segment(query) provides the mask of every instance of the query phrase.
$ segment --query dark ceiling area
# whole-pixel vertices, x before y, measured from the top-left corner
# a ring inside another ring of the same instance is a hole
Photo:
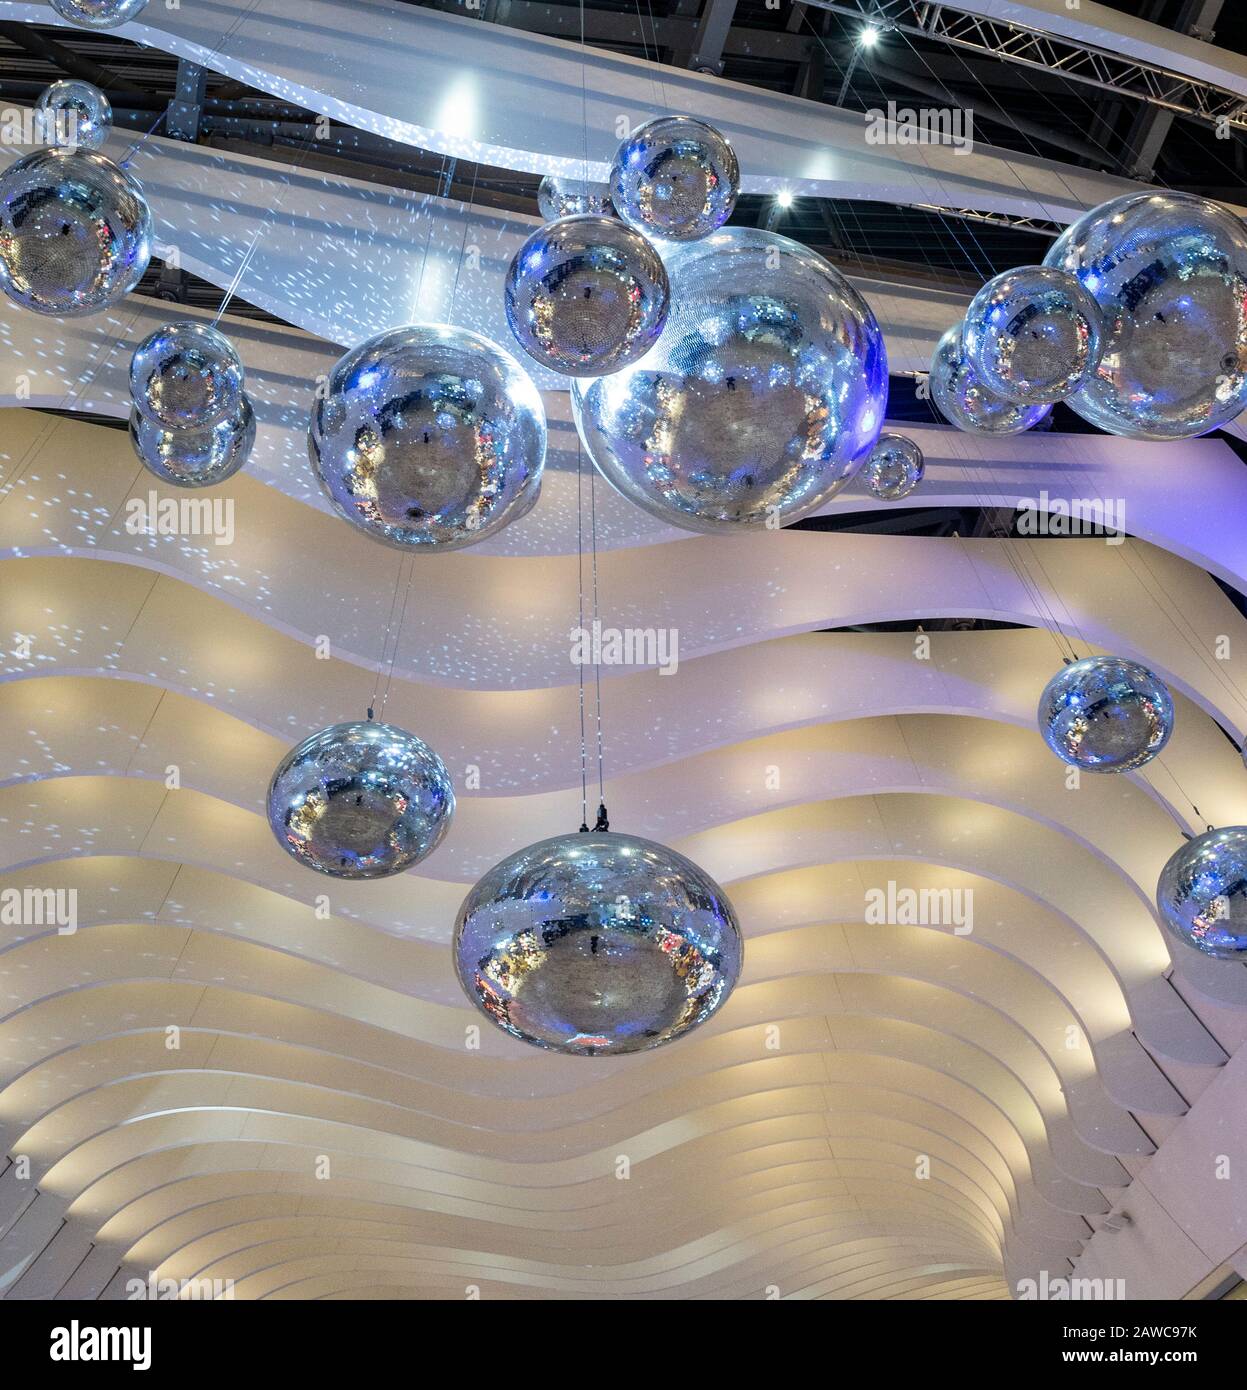
[[[426,7],[569,40],[637,57],[719,73],[729,80],[864,112],[887,106],[945,106],[973,111],[975,140],[1024,153],[1238,201],[1247,178],[1244,124],[1216,124],[1131,93],[1140,83],[1128,73],[1109,73],[1119,91],[1027,62],[1006,60],[986,45],[1002,40],[995,31],[953,26],[956,8],[908,0],[769,0],[596,0],[538,4],[530,0],[479,0],[479,9],[466,9],[460,0],[430,0]],[[121,126],[189,137],[215,146],[281,157],[357,177],[525,212],[535,212],[536,177],[453,161],[345,127],[333,126],[329,140],[312,139],[313,115],[230,79],[181,66],[189,115],[171,119],[169,105],[178,99],[179,60],[106,34],[0,24],[0,94],[13,102],[33,101],[48,82],[66,74],[86,78],[106,90]],[[770,227],[809,244],[848,270],[976,286],[998,270],[1042,258],[1048,230],[864,201],[799,198],[788,208],[755,196],[741,199],[734,221]],[[1120,0],[1113,7],[1182,32],[1215,33],[1218,45],[1247,53],[1247,14],[1240,0]],[[1167,87],[1178,107],[1193,100],[1180,83]],[[1067,53],[1053,52],[1045,57],[1077,69]],[[933,13],[949,33],[929,35]]]

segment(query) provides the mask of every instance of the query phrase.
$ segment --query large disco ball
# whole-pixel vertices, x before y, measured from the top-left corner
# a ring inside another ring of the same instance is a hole
[[[53,10],[63,18],[73,23],[86,27],[100,29],[114,28],[136,17],[146,6],[148,0],[49,0]]]
[[[1066,399],[1085,384],[1099,363],[1102,350],[1102,317],[1096,303],[1072,274],[1049,266],[1025,266],[997,276],[982,287],[970,305],[963,326],[963,348],[985,386],[1007,400],[1024,405],[1043,405]]]
[[[666,327],[647,356],[608,377],[572,381],[572,401],[582,441],[599,470],[623,495],[667,523],[706,533],[789,523],[817,509],[848,481],[878,437],[886,409],[888,370],[882,333],[871,310],[843,276],[816,253],[779,235],[755,229],[730,228],[699,242],[671,249],[666,258],[672,301]]]
[[[105,144],[112,125],[112,108],[107,96],[96,86],[78,79],[64,79],[53,83],[43,91],[36,104],[39,132],[43,141],[51,145],[70,145],[86,150],[98,150]]]
[[[391,330],[366,342],[339,359],[313,406],[308,447],[316,473],[338,513],[371,537],[397,547],[452,550],[476,543],[523,515],[536,502],[547,448],[545,414],[538,391],[515,359],[483,336],[453,325],[419,325]]]
[[[559,175],[547,175],[541,179],[537,195],[538,209],[546,222],[573,215],[588,214],[613,217],[614,211],[608,185]]]
[[[1162,750],[1172,733],[1174,714],[1172,699],[1166,685],[1148,669],[1130,660],[1108,656],[1094,656],[1070,663],[1054,676],[1042,692],[1038,712],[1039,731],[1052,751],[1066,763],[1089,772],[1116,773],[1137,769],[1150,761]]]
[[[1197,436],[1229,422],[1247,407],[1247,226],[1221,205],[1193,194],[1160,191],[1129,194],[1095,208],[1067,230],[1051,247],[1044,264],[1073,273],[1099,305],[1105,326],[1103,355],[1095,374],[1069,405],[1087,420],[1108,432],[1137,439],[1165,440]]]
[[[1247,826],[1234,826],[1210,830],[1184,843],[1165,865],[1158,882],[1156,901],[1162,920],[1171,933],[1190,946],[1218,959],[1247,961]]]
[[[131,358],[130,387],[133,404],[142,416],[165,429],[204,429],[237,413],[243,392],[244,372],[238,353],[225,335],[205,323],[177,322],[160,327],[141,342]]]
[[[862,466],[859,477],[871,494],[880,500],[897,501],[911,494],[922,480],[925,472],[924,456],[919,446],[907,437],[890,433],[882,433]]]
[[[372,720],[338,723],[315,733],[294,747],[278,765],[269,788],[266,813],[277,842],[297,861],[321,873],[342,879],[372,879],[401,873],[424,859],[442,842],[454,815],[455,799],[451,779],[441,759],[424,742],[404,730]]]
[[[610,196],[619,215],[646,236],[681,243],[706,237],[723,225],[731,215],[739,192],[740,174],[737,158],[728,141],[711,126],[687,116],[660,117],[641,126],[622,142],[614,158],[610,176]]]
[[[45,315],[75,317],[112,307],[134,288],[146,269],[151,256],[152,216],[138,181],[100,154],[73,148],[48,148],[31,153],[13,163],[0,178],[0,287],[16,303]]]
[[[946,332],[938,343],[933,357],[929,380],[930,395],[942,415],[959,429],[967,433],[996,436],[1017,434],[1033,427],[1050,412],[1050,405],[1023,405],[1007,400],[986,386],[967,357],[962,340],[962,325],[958,324]]]
[[[167,430],[133,409],[130,418],[130,437],[136,455],[148,470],[163,481],[177,487],[200,488],[214,486],[230,478],[246,465],[254,445],[256,434],[256,421],[251,403],[244,392],[233,415],[204,428]]]
[[[675,1039],[706,1020],[727,999],[741,972],[743,945],[735,915],[722,890],[696,865],[660,844],[629,835],[594,831],[560,835],[525,848],[491,869],[468,894],[456,920],[454,961],[467,996],[506,1032],[538,1047],[582,1055],[612,1055],[649,1049]]]
[[[585,215],[560,219],[537,230],[514,255],[505,283],[505,309],[514,337],[532,358],[556,372],[574,376],[608,375],[644,355],[659,336],[667,317],[669,293],[668,275],[654,246],[637,232],[616,219]]]

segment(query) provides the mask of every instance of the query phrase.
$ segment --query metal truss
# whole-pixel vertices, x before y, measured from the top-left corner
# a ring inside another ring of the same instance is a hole
[[[1045,236],[1057,236],[1065,229],[1061,225],[1040,219],[989,211],[928,204],[912,204],[916,208],[929,212]]]
[[[807,5],[894,30],[942,42],[1003,61],[1047,72],[1202,121],[1247,131],[1247,100],[1233,91],[1175,73],[1164,68],[1013,23],[973,14],[930,0],[798,0]]]

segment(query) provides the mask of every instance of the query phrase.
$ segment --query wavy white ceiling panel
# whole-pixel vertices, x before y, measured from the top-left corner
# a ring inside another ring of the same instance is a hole
[[[656,838],[686,834],[731,819],[869,789],[959,795],[1024,814],[1041,824],[1059,828],[1134,880],[1145,898],[1172,846],[1174,827],[1168,808],[1126,778],[1088,778],[1078,797],[1067,794],[1063,770],[1033,731],[957,716],[872,717],[764,736],[606,780],[607,800],[621,824],[645,824]],[[240,726],[231,716],[178,695],[118,681],[65,681],[49,689],[34,680],[0,686],[0,730],[12,729],[13,739],[0,759],[0,786],[99,773],[160,782],[176,764],[183,786],[262,814],[268,774],[285,754],[289,743]],[[495,852],[522,820],[536,839],[560,831],[576,801],[571,768],[555,790],[525,789],[524,795],[481,795],[460,778],[456,839],[468,860]],[[101,721],[99,734],[82,726],[76,716],[87,707]],[[46,770],[30,771],[26,740],[33,741]],[[1185,702],[1181,711],[1189,718],[1201,717]],[[461,861],[449,855],[446,870]]]
[[[1142,542],[1073,544],[1056,583],[1044,568],[1054,555],[1045,542],[900,537],[784,531],[737,538],[701,538],[598,557],[602,623],[610,628],[677,633],[679,663],[787,634],[903,618],[987,618],[1067,631],[1079,647],[1106,647],[1146,661],[1234,732],[1247,728],[1247,658],[1229,638],[1243,619],[1205,573]],[[331,654],[376,668],[383,651],[385,613],[408,573],[400,567],[368,592],[357,576],[343,576],[342,593],[328,594],[312,572],[321,554],[300,535],[292,541],[310,573],[302,589],[270,551],[262,622],[221,583],[211,594],[180,578],[182,566],[144,555],[116,565],[101,559],[41,555],[6,561],[0,604],[12,631],[33,638],[0,656],[0,669],[11,677],[41,671],[118,671],[185,688],[230,706],[279,654],[287,673],[318,686],[324,669],[313,643],[326,636]],[[460,687],[538,689],[575,683],[576,567],[574,558],[508,559],[460,554],[417,561],[394,664],[398,677]],[[211,555],[213,541],[159,537],[162,547]],[[626,666],[605,666],[604,685],[625,677]],[[202,634],[188,625],[191,616],[208,625]],[[79,585],[96,575],[103,592]],[[701,710],[703,720],[717,720],[714,707]]]
[[[1034,734],[973,720],[911,716],[903,720],[858,720],[837,728],[792,731],[607,782],[607,797],[618,825],[641,825],[660,839],[676,837],[755,813],[762,807],[781,810],[871,787],[875,793],[955,795],[1023,814],[1037,826],[1058,827],[1077,844],[1119,868],[1144,903],[1174,842],[1171,816],[1125,780],[1095,779],[1076,798],[1067,794],[1060,771]],[[267,775],[285,750],[282,741],[230,728],[230,718],[181,697],[138,692],[131,686],[103,681],[100,699],[60,681],[61,691],[46,691],[38,681],[8,688],[0,698],[0,725],[23,731],[51,764],[50,794],[64,791],[72,808],[96,802],[83,785],[62,787],[60,780],[76,773],[107,771],[159,783],[176,764],[184,788],[221,798],[253,813],[261,812]],[[575,807],[567,792],[484,798],[462,793],[454,839],[429,862],[430,873],[469,881],[511,845],[519,823],[530,840],[562,831]],[[124,759],[103,762],[77,720],[64,716],[85,706],[103,718]],[[40,845],[27,830],[20,836],[24,853],[55,850],[63,830]],[[11,789],[26,806],[36,793],[19,766],[9,775],[24,781]],[[781,790],[765,791],[767,768],[788,769]],[[277,882],[285,888],[298,886],[298,877]],[[426,934],[410,919],[406,931]],[[128,792],[117,788],[118,811]],[[444,940],[431,920],[427,931]],[[1019,939],[1035,942],[1033,931]]]
[[[1059,657],[1049,636],[1035,630],[935,634],[928,661],[917,661],[909,634],[810,634],[705,657],[682,667],[679,682],[649,670],[616,677],[608,688],[611,702],[609,783],[637,782],[639,774],[741,744],[756,751],[805,749],[807,741],[792,734],[813,724],[928,713],[1000,722],[1023,730],[1037,744],[1033,708]],[[372,678],[351,664],[327,661],[323,690],[290,692],[275,661],[270,679],[256,682],[225,703],[196,700],[181,682],[132,681],[123,670],[108,677],[31,675],[7,683],[0,698],[0,739],[8,739],[0,765],[0,784],[58,775],[71,770],[155,776],[175,760],[187,784],[256,807],[258,793],[237,790],[294,738],[359,709],[368,698]],[[386,707],[388,719],[416,730],[441,751],[464,796],[491,798],[579,787],[578,694],[576,687],[503,693],[461,692],[396,682]],[[1162,805],[1182,807],[1174,782],[1197,788],[1203,811],[1221,824],[1247,814],[1239,762],[1214,721],[1178,693],[1176,729],[1160,766],[1141,776],[1095,779],[1096,798],[1116,787],[1124,803],[1140,785]],[[761,665],[783,685],[786,700],[767,699],[757,685]],[[709,726],[689,707],[687,691],[714,701],[716,720]],[[707,759],[707,768],[736,766],[736,752],[726,764]],[[467,786],[470,768],[479,769],[479,785]],[[749,797],[747,780],[734,795]]]
[[[680,672],[609,668],[603,681],[612,821],[671,840],[729,886],[749,940],[745,978],[720,1015],[677,1049],[596,1065],[537,1052],[489,1029],[477,1050],[446,946],[464,885],[511,847],[578,821],[578,694],[567,634],[577,607],[574,444],[563,395],[549,396],[556,448],[543,504],[495,549],[408,565],[326,515],[302,451],[309,387],[344,343],[415,316],[455,317],[505,342],[498,297],[502,267],[531,222],[153,139],[134,160],[184,266],[225,285],[259,232],[245,296],[317,335],[233,321],[261,410],[255,477],[235,480],[232,542],[127,533],[126,500],[149,492],[122,433],[6,411],[0,471],[0,723],[0,888],[74,888],[80,930],[0,927],[0,1144],[32,1158],[39,1191],[0,1171],[0,1293],[125,1297],[128,1276],[230,1277],[240,1297],[459,1296],[469,1281],[502,1298],[742,1297],[778,1281],[785,1297],[999,1297],[1019,1273],[1062,1267],[1223,1062],[1247,976],[1167,944],[1150,907],[1151,886],[1184,821],[1247,819],[1241,762],[1220,729],[1247,730],[1241,617],[1203,572],[1244,588],[1242,466],[1217,440],[1148,448],[1102,438],[1027,437],[1001,448],[935,428],[914,430],[931,460],[924,498],[935,505],[1014,506],[1023,498],[1125,498],[1128,543],[1068,545],[789,532],[721,542],[659,528],[599,486],[599,587],[606,624],[678,631]],[[151,41],[369,129],[534,170],[568,160],[581,58],[573,47],[388,3],[205,4],[151,14]],[[325,886],[281,854],[259,816],[267,774],[284,747],[311,728],[362,711],[376,692],[385,715],[433,741],[464,788],[453,839],[417,872],[380,884],[329,884],[329,915],[311,910]],[[726,124],[765,186],[1072,216],[1106,181],[990,151],[887,150],[867,168],[859,119],[690,75],[664,73],[682,105]],[[1081,650],[1100,645],[1145,659],[1178,691],[1179,732],[1147,774],[1069,789],[1033,730],[1034,704],[1062,649],[1044,630],[931,634],[930,660],[917,660],[913,634],[811,632],[915,614],[1060,625]],[[0,337],[17,369],[11,400],[122,415],[131,345],[170,310],[136,299],[98,320],[61,326],[2,311]],[[959,297],[868,283],[898,368],[921,367]],[[974,889],[973,932],[867,923],[866,890],[881,883]],[[614,140],[599,114],[648,106],[649,65],[592,54],[597,160]],[[555,117],[516,119],[508,68],[541,52]],[[377,673],[394,595],[408,595],[392,680]],[[312,22],[345,28],[312,62],[287,36]],[[497,79],[467,90],[478,53]],[[932,1181],[915,1181],[917,1152],[932,1156]],[[387,24],[370,70],[357,57]]]
[[[1088,1188],[1119,1188],[1126,1182],[1126,1169],[1109,1154],[1144,1155],[1152,1148],[1129,1114],[1106,1097],[1083,1059],[1061,1058],[1069,1017],[1057,1014],[1042,1031],[1048,1051],[959,982],[957,992],[923,978],[921,971],[968,971],[979,994],[1015,997],[1028,1022],[1041,985],[1018,968],[991,984],[983,953],[948,950],[946,961],[919,954],[906,977],[887,975],[870,958],[869,933],[861,929],[852,935],[866,955],[832,974],[797,976],[751,991],[745,1024],[699,1042],[676,1072],[652,1076],[644,1069],[605,1075],[594,1085],[581,1073],[553,1111],[542,1101],[551,1079],[535,1059],[505,1059],[490,1065],[490,1076],[406,1041],[388,1040],[389,1066],[356,1060],[364,1032],[344,1018],[302,1006],[287,1006],[284,1017],[306,1016],[308,1041],[237,1035],[239,1022],[254,1029],[266,1012],[262,998],[232,993],[231,1035],[196,1022],[173,1057],[148,1010],[129,1017],[130,1029],[99,1038],[61,1037],[61,1049],[4,1082],[5,1142],[31,1145],[31,1128],[83,1092],[85,1075],[95,1087],[115,1087],[130,1078],[171,1074],[181,1069],[315,1082],[351,1094],[371,1094],[488,1129],[538,1131],[571,1130],[592,1119],[600,1133],[630,1134],[644,1114],[668,1116],[706,1096],[774,1088],[788,1079],[818,1080],[830,1013],[854,1025],[873,1017],[915,1029],[935,1045],[950,1035],[984,1053],[972,1072],[995,1065],[1012,1072],[1029,1096],[1017,1092],[1010,1110],[1025,1134],[1046,1136],[1054,1162],[1044,1178],[1063,1209],[1083,1211],[1096,1204]],[[758,1060],[752,1020],[768,1010],[780,1021],[787,1047],[783,1059]],[[50,1021],[56,1010],[43,1002],[5,1024],[5,1031]],[[191,982],[183,976],[162,997],[171,1009]],[[107,992],[133,987],[100,985],[90,1003],[102,1008]],[[212,1014],[217,1029],[227,1022],[219,1007]],[[522,1086],[531,1099],[516,1103],[513,1093]]]
[[[1247,503],[1247,475],[1229,446],[1215,438],[1172,443],[1142,443],[1101,435],[1034,434],[1001,442],[968,436],[950,428],[905,423],[894,426],[920,443],[928,468],[919,499],[928,506],[1068,508],[1075,501],[1109,507],[1113,524],[1208,569],[1233,586],[1247,591],[1247,546],[1233,518]],[[13,410],[5,413],[0,455],[0,499],[25,480],[39,478],[39,465],[54,458],[63,490],[42,486],[26,495],[38,499],[39,526],[22,528],[20,518],[6,518],[6,532],[34,547],[98,545],[125,495],[146,496],[153,481],[140,472],[126,437],[77,422]],[[393,570],[397,554],[358,535],[332,515],[307,458],[307,421],[312,385],[333,361],[334,349],[298,333],[235,319],[229,329],[244,359],[260,425],[249,476],[330,516],[350,566]],[[167,307],[131,299],[124,314],[66,322],[63,335],[49,333],[47,323],[0,302],[0,344],[18,366],[0,400],[125,417],[130,413],[126,374],[132,346],[171,314]],[[564,392],[545,393],[551,443],[541,498],[532,512],[472,554],[529,555],[572,553],[576,546],[578,501],[588,512],[589,477],[577,482],[577,443]],[[600,478],[593,484],[600,550],[688,539],[688,533],[662,524],[628,503]],[[238,529],[252,537],[293,533],[301,513],[249,502],[238,507]],[[887,509],[855,484],[822,509],[826,514]],[[95,510],[81,505],[88,488],[101,493]],[[214,495],[235,495],[247,485],[239,479]]]
[[[739,909],[753,949],[748,976],[760,983],[814,972],[865,970],[921,978],[982,1002],[1008,997],[1010,1013],[1047,1053],[1068,1087],[1082,1086],[1093,1074],[1087,1053],[1065,1047],[1069,1023],[1076,1022],[1095,1050],[1105,1047],[1104,1072],[1127,1089],[1138,1059],[1109,1046],[1129,1019],[1124,997],[1107,964],[1075,923],[1008,886],[916,862],[876,859],[867,867],[849,863],[769,875],[736,886]],[[4,886],[73,887],[78,893],[80,932],[154,921],[168,928],[173,941],[190,931],[219,934],[226,942],[211,948],[228,954],[230,941],[292,957],[295,984],[321,966],[341,970],[370,988],[358,990],[353,1008],[361,1021],[392,1028],[454,1053],[462,1040],[461,1019],[452,1012],[465,1007],[446,955],[449,916],[421,935],[376,932],[333,895],[328,917],[286,895],[233,878],[230,871],[98,855],[5,875]],[[845,937],[835,924],[864,922],[867,885],[878,877],[920,889],[970,884],[979,904],[974,942],[913,929],[898,930],[896,947],[864,931]],[[534,1054],[491,1035],[485,1051],[527,1063],[526,1093],[555,1094],[588,1082],[586,1070],[556,1058],[540,1064]],[[455,1090],[506,1096],[511,1086],[505,1070],[485,1074],[448,1056],[437,1064]],[[66,946],[65,961],[90,950],[37,929],[26,932],[5,928],[4,948]],[[772,992],[774,1006],[799,1012],[818,996],[794,983],[755,992],[760,1020]],[[1144,990],[1142,1028],[1150,1038],[1165,1016]],[[9,1054],[19,1071],[35,1063],[39,1055],[13,1036]],[[386,1060],[353,1035],[341,1043],[374,1063]],[[331,1039],[295,1031],[289,1038],[300,1046],[332,1047]],[[1189,1059],[1215,1063],[1216,1055],[1187,1046]],[[690,1065],[710,1030],[684,1050]],[[1089,1099],[1099,1127],[1107,1116]],[[603,1100],[615,1090],[599,1080]]]

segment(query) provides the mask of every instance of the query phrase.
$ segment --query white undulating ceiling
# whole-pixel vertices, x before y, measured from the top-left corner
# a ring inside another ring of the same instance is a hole
[[[915,427],[929,462],[924,504],[1009,507],[1040,494],[1127,498],[1123,544],[798,532],[715,539],[664,529],[597,483],[602,620],[679,631],[679,671],[604,670],[605,791],[614,826],[671,842],[726,885],[748,938],[743,981],[712,1022],[672,1047],[612,1061],[551,1056],[484,1026],[456,985],[448,943],[457,906],[475,877],[518,846],[579,824],[579,694],[567,636],[578,611],[576,446],[564,396],[550,390],[551,461],[540,505],[503,537],[476,550],[414,561],[372,544],[327,512],[303,453],[311,384],[346,343],[421,312],[502,334],[497,281],[527,222],[153,139],[141,155],[161,229],[198,275],[228,285],[244,232],[285,196],[243,293],[298,328],[226,320],[245,357],[262,428],[253,468],[219,490],[233,505],[232,541],[129,533],[126,502],[150,490],[122,431],[21,405],[123,416],[128,351],[168,310],[134,298],[100,319],[55,323],[0,306],[0,610],[0,888],[76,891],[78,930],[0,923],[0,1296],[125,1298],[131,1280],[226,1280],[235,1298],[849,1298],[1004,1299],[1024,1277],[1130,1269],[1146,1290],[1177,1297],[1247,1247],[1247,1213],[1200,1166],[1218,1148],[1246,1143],[1247,971],[1169,943],[1150,901],[1184,824],[1247,822],[1247,779],[1230,738],[1247,734],[1247,624],[1219,586],[1247,587],[1244,469],[1223,440],[1147,446],[1090,435],[986,441]],[[152,10],[141,38],[390,136],[533,170],[568,162],[560,121],[505,123],[507,82],[485,83],[488,65],[534,60],[503,43],[508,31],[380,3],[358,13],[390,25],[369,90],[347,60],[368,26],[338,0],[296,7],[343,31],[314,55],[279,44],[287,7],[270,5],[209,50],[204,6]],[[326,884],[281,853],[262,818],[268,776],[285,749],[315,727],[362,714],[379,685],[384,717],[433,743],[455,776],[460,804],[451,835],[428,861],[396,880]],[[1122,182],[988,150],[938,169],[931,150],[849,165],[826,154],[839,113],[684,73],[665,97],[725,123],[763,112],[738,138],[757,175],[779,148],[810,191],[981,207],[1068,219]],[[1054,628],[1078,647],[1139,657],[1171,683],[1179,713],[1171,746],[1146,774],[1067,781],[1034,730],[1035,701],[1063,653]],[[898,370],[916,370],[964,301],[957,293],[866,283]],[[974,890],[973,931],[869,923],[868,891],[885,887]],[[449,43],[481,103],[470,132],[438,118],[439,44]],[[908,618],[987,618],[1020,628],[972,631],[826,631]],[[1164,1262],[1102,1222],[1125,1204],[1171,1236]],[[578,49],[526,36],[549,88],[580,76]],[[647,64],[601,57],[601,101],[640,90]],[[486,275],[452,286],[466,230],[488,229]],[[49,21],[41,6],[0,3],[0,18]],[[420,54],[431,84],[411,80],[402,53]],[[396,592],[407,596],[399,629],[385,636]],[[881,506],[851,493],[827,511]]]

